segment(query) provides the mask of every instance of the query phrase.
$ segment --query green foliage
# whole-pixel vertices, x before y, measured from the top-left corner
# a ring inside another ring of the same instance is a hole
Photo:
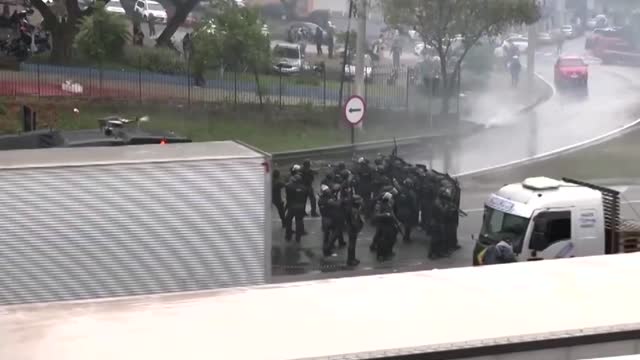
[[[510,26],[524,24],[530,24],[538,20],[540,16],[540,10],[535,0],[485,0],[481,1],[455,0],[386,0],[381,3],[387,22],[394,25],[407,25],[415,29],[421,36],[425,43],[437,50],[439,55],[447,61],[455,56],[457,69],[471,48],[483,37],[491,37],[501,34]],[[456,49],[456,37],[461,46]]]
[[[124,53],[124,62],[129,67],[146,71],[167,74],[186,74],[186,63],[180,55],[173,50],[163,47],[153,47],[149,48],[132,46],[133,47],[126,47]]]
[[[446,71],[442,72],[442,84],[445,96],[443,112],[447,112],[449,107],[449,100],[456,85],[456,79],[461,69],[461,65],[469,52],[483,37],[489,38],[504,33],[510,26],[535,23],[540,17],[540,9],[535,0],[385,0],[379,2],[385,16],[386,22],[391,25],[404,25],[414,29],[419,33],[424,43],[435,49],[442,60],[443,66]]]
[[[266,69],[270,63],[270,44],[268,39],[262,32],[262,24],[255,9],[235,6],[232,1],[228,3],[223,3],[218,14],[204,21],[203,25],[194,33],[193,44],[193,65],[194,71],[203,71],[207,68],[222,66],[234,70],[240,69],[248,66],[253,70],[260,71]]]
[[[91,16],[86,17],[81,20],[79,31],[75,38],[75,45],[82,56],[89,60],[93,60],[101,63],[110,60],[118,59],[122,54],[124,46],[130,37],[127,23],[123,18],[107,12],[104,7],[104,3],[100,1],[96,5],[94,10]]]

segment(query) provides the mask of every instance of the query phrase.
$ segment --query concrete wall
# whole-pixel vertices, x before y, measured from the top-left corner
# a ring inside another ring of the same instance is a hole
[[[548,349],[516,353],[512,353],[494,356],[485,356],[481,357],[465,358],[465,360],[560,360],[576,360],[595,359],[605,357],[640,354],[640,340],[634,340],[586,345],[553,349]]]

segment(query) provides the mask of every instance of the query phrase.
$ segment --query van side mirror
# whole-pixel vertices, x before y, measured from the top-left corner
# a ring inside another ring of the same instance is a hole
[[[539,251],[544,251],[548,246],[548,242],[546,238],[545,233],[541,232],[533,232],[531,238],[529,248],[530,250]]]

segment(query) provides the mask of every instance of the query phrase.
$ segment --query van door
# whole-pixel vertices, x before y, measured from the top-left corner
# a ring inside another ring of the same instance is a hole
[[[576,231],[573,226],[574,222],[572,218],[573,209],[555,209],[551,210],[539,211],[534,214],[532,224],[533,227],[529,244],[527,260],[537,260],[563,258],[575,257],[575,244],[573,235]]]
[[[603,210],[595,208],[584,208],[574,212],[574,226],[575,232],[573,238],[575,239],[576,247],[576,256],[588,256],[601,255],[605,253],[604,246],[605,242],[601,235],[604,233],[602,218],[601,214]]]

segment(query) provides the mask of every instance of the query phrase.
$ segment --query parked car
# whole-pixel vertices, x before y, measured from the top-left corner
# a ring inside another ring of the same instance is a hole
[[[568,39],[572,39],[577,38],[578,34],[577,30],[574,25],[563,25],[560,30],[567,40]]]
[[[299,44],[293,43],[277,43],[273,50],[273,59],[272,70],[277,73],[287,75],[298,74],[307,69],[305,63],[303,50]]]
[[[538,41],[540,45],[548,45],[553,43],[553,39],[550,32],[540,32],[538,35]]]
[[[588,35],[585,41],[585,49],[589,50],[594,48],[599,45],[597,44],[604,39],[611,38],[617,38],[621,36],[620,29],[618,28],[598,28],[594,29],[592,33]]]
[[[119,15],[125,15],[126,13],[120,2],[120,0],[111,0],[106,4],[105,9],[108,12]]]
[[[149,0],[138,0],[135,4],[134,8],[134,12],[141,16],[145,20],[147,20],[150,14],[153,14],[157,21],[163,23],[167,23],[167,13],[163,6],[159,3],[155,1]]]

